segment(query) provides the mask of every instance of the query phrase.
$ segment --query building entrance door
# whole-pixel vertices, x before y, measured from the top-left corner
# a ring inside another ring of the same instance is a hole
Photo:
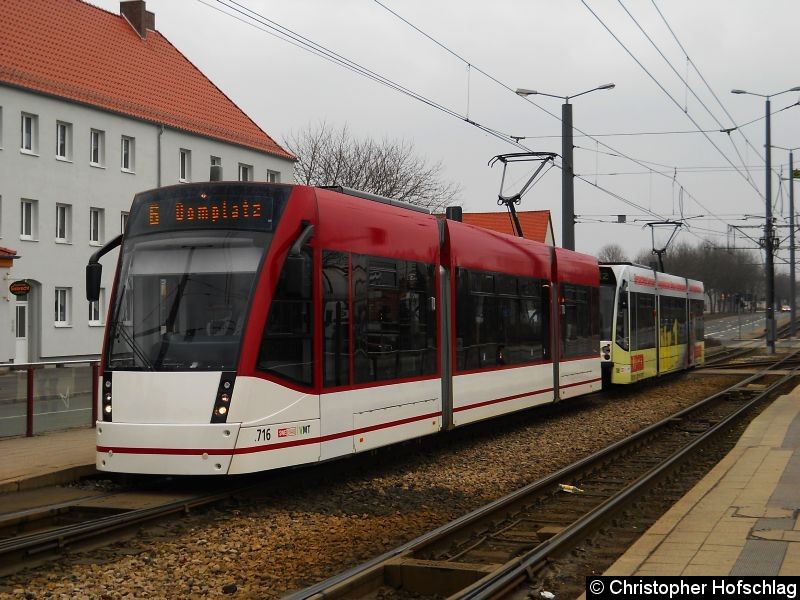
[[[16,305],[15,321],[16,341],[15,363],[25,363],[29,361],[28,346],[29,320],[27,296],[25,300],[17,300]]]

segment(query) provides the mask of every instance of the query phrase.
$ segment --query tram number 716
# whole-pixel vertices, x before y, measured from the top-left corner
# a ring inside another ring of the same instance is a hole
[[[271,440],[271,428],[257,428],[257,437],[256,442],[268,441]]]

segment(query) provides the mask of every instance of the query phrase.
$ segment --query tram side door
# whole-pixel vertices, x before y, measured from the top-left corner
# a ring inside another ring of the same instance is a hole
[[[24,300],[17,300],[15,308],[15,335],[16,339],[15,346],[15,363],[22,363],[28,362],[29,357],[28,352],[29,351],[28,344],[29,318],[28,312],[29,310],[27,295]]]

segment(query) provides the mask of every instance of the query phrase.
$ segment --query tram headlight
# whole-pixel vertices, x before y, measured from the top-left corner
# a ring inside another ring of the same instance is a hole
[[[104,407],[104,412],[107,414],[111,414],[112,410],[112,406],[110,404],[106,404]]]
[[[234,384],[236,375],[235,372],[224,372],[221,376],[217,391],[214,405],[211,416],[211,423],[222,423],[226,422],[231,408]]]

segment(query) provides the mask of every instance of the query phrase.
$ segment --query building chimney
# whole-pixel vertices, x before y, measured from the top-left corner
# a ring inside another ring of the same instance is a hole
[[[147,30],[155,30],[155,17],[154,13],[146,10],[146,4],[144,0],[124,0],[120,2],[120,13],[129,23],[142,39],[146,39]]]

